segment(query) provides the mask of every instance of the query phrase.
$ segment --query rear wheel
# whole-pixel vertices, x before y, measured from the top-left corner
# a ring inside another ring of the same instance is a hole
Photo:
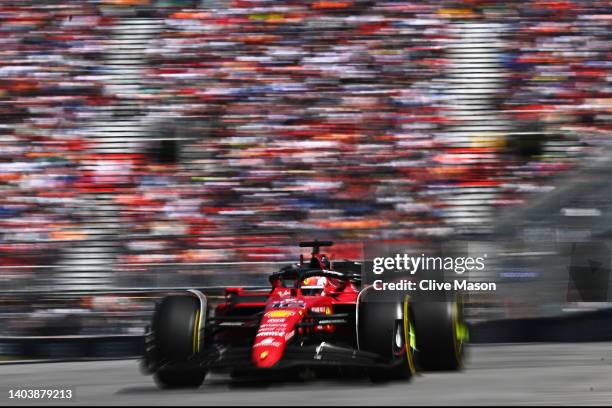
[[[454,301],[439,301],[419,302],[416,306],[413,316],[418,340],[415,345],[418,350],[418,362],[420,367],[425,370],[436,371],[451,371],[461,369],[463,364],[464,350],[464,344],[467,340],[467,327],[463,319],[463,309],[460,300]]]
[[[395,380],[409,380],[415,372],[414,351],[411,340],[414,336],[414,325],[411,316],[410,299],[407,295],[401,300],[386,294],[374,291],[369,291],[363,294],[359,308],[358,325],[359,345],[360,349],[378,354],[387,359],[388,366],[371,368],[367,371],[371,379],[376,382]]]
[[[155,350],[158,357],[164,364],[154,375],[154,379],[161,388],[196,387],[201,385],[206,374],[205,370],[200,368],[195,362],[191,363],[190,359],[200,351],[202,326],[206,316],[200,316],[200,302],[196,297],[189,295],[181,295],[177,296],[168,296],[162,300],[155,312],[152,326]]]

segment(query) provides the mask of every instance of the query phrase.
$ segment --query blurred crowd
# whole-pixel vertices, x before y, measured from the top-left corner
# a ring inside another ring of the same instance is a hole
[[[571,133],[580,135],[567,146],[568,153],[584,150],[585,143],[606,140],[610,110],[610,12],[606,1],[479,1],[269,0],[193,1],[102,0],[96,1],[21,1],[0,3],[0,30],[4,42],[0,55],[0,257],[4,265],[52,263],[62,247],[90,238],[81,226],[88,214],[82,210],[100,192],[111,194],[121,222],[120,237],[125,245],[121,263],[294,259],[294,242],[300,238],[327,237],[354,244],[341,247],[339,256],[357,256],[357,242],[451,234],[444,203],[437,192],[449,186],[496,186],[500,198],[483,204],[494,207],[523,201],[520,191],[536,189],[538,181],[577,164],[573,154],[546,155],[545,147],[525,157],[509,154],[504,142],[458,148],[444,131],[455,124],[448,116],[445,75],[451,24],[467,20],[498,21],[508,25],[507,47],[501,57],[509,77],[497,108],[512,118],[518,132],[533,134],[524,140],[545,146],[551,131],[561,140]],[[162,28],[155,40],[146,45],[141,104],[143,125],[151,129],[151,138],[159,138],[158,128],[175,126],[189,139],[172,146],[184,160],[161,162],[147,152],[107,154],[98,152],[87,124],[113,119],[108,109],[121,98],[109,89],[104,56],[111,52],[112,24],[135,16],[162,20]]]
[[[151,68],[145,73],[155,118],[190,117],[206,129],[197,126],[182,133],[207,134],[187,147],[194,157],[192,166],[155,176],[164,179],[144,189],[136,185],[130,212],[133,228],[144,229],[142,197],[163,197],[156,208],[147,208],[146,216],[156,221],[152,229],[168,227],[191,241],[184,252],[169,252],[162,243],[160,255],[173,261],[272,259],[294,257],[294,236],[323,235],[346,241],[412,236],[420,227],[437,226],[434,205],[419,186],[434,177],[429,166],[435,141],[432,133],[443,123],[440,88],[434,81],[442,75],[445,19],[438,15],[436,6],[426,3],[416,5],[388,2],[326,2],[277,1],[271,2],[233,2],[224,9],[184,9],[168,14],[162,34],[146,51]],[[214,244],[244,247],[232,252],[208,250]],[[267,248],[263,257],[253,246],[263,244],[274,248],[285,243],[286,249]],[[149,228],[151,235],[166,235],[167,229],[158,233]],[[172,239],[166,246],[180,245],[180,240]]]
[[[508,19],[513,36],[507,55],[507,64],[512,73],[507,97],[503,104],[504,108],[514,110],[516,119],[528,121],[556,122],[568,126],[574,126],[593,131],[609,131],[609,124],[604,115],[610,113],[610,57],[612,50],[610,43],[610,22],[612,18],[609,2],[594,0],[577,0],[573,1],[523,1],[520,7],[513,8],[513,18]]]
[[[0,2],[0,35],[3,45],[0,54],[0,204],[0,265],[48,264],[54,262],[61,247],[83,238],[79,225],[81,221],[78,210],[81,197],[78,185],[86,171],[83,165],[87,158],[87,135],[81,125],[91,118],[99,107],[109,104],[112,97],[104,93],[102,60],[104,51],[102,43],[108,34],[105,28],[110,21],[98,12],[95,5],[85,2]]]

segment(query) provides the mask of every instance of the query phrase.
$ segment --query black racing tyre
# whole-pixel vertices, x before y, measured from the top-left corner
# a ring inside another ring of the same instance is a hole
[[[186,369],[182,370],[176,369],[161,369],[154,373],[154,379],[160,388],[170,389],[171,388],[198,388],[204,381],[206,374],[206,370],[192,369]]]
[[[160,388],[197,388],[202,384],[206,375],[206,370],[201,368],[195,363],[189,363],[189,359],[200,351],[202,326],[206,316],[201,318],[200,303],[199,299],[190,295],[167,296],[159,303],[154,314],[152,323],[153,341],[157,358],[166,364],[154,373],[154,379]]]
[[[358,316],[358,331],[359,349],[375,353],[383,357],[389,365],[388,367],[379,367],[368,369],[368,373],[372,381],[377,382],[393,380],[409,380],[415,372],[414,357],[414,350],[411,346],[410,338],[413,328],[410,313],[410,300],[408,296],[402,298],[398,296],[391,296],[382,292],[366,289],[367,292],[363,292],[359,303]]]
[[[159,355],[163,360],[172,361],[184,361],[199,351],[200,341],[200,309],[199,300],[194,296],[188,295],[166,296],[159,304],[153,317],[152,327],[155,345]]]
[[[460,370],[463,364],[464,350],[464,343],[467,339],[467,330],[463,318],[463,310],[461,301],[424,301],[416,304],[412,315],[415,327],[415,344],[418,351],[418,364],[421,369],[429,371],[449,371]]]

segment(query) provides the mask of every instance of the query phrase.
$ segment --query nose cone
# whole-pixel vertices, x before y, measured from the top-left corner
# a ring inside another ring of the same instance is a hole
[[[269,368],[275,365],[281,358],[283,354],[284,348],[284,344],[279,344],[280,342],[276,344],[267,345],[261,346],[255,346],[253,349],[253,361],[258,368]],[[275,344],[277,341],[275,339]]]
[[[274,309],[264,314],[253,345],[252,352],[252,360],[255,365],[260,368],[269,368],[275,365],[282,357],[286,345],[293,336],[296,323],[300,320],[304,312],[301,310],[286,310]]]

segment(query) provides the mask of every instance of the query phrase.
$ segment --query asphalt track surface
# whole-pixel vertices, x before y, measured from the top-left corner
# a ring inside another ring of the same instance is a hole
[[[59,387],[73,387],[76,396],[70,401],[58,400],[57,404],[100,405],[286,405],[463,405],[468,404],[487,405],[594,404],[612,405],[612,343],[577,343],[572,344],[531,344],[471,346],[466,370],[459,373],[424,373],[416,377],[409,383],[372,384],[366,379],[336,380],[316,380],[300,382],[259,381],[233,382],[221,375],[209,376],[203,386],[196,390],[158,390],[151,377],[140,375],[136,360],[30,364],[0,364],[0,405],[17,405],[39,403],[35,401],[8,400],[8,388]]]

